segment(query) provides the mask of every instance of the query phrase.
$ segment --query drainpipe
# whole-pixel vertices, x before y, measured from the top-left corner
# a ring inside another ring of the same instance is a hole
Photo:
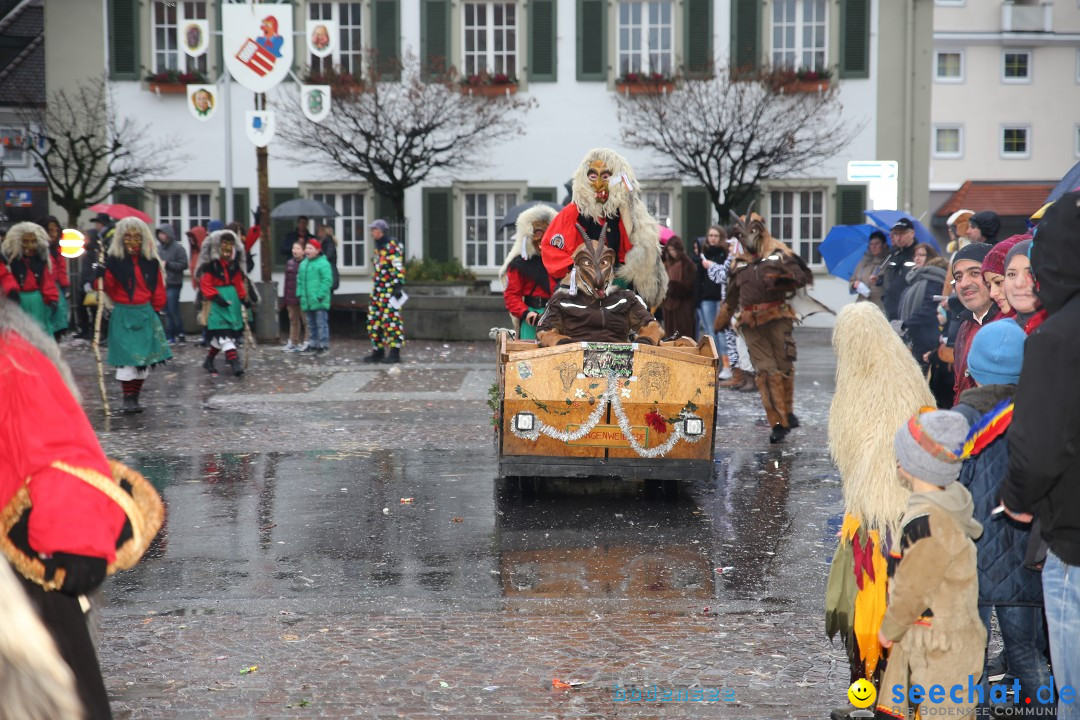
[[[905,9],[905,25],[907,33],[904,67],[905,128],[903,134],[903,160],[904,166],[901,207],[908,212],[912,212],[913,180],[914,125],[915,111],[913,106],[914,100],[914,55],[915,49],[914,0],[906,0]]]

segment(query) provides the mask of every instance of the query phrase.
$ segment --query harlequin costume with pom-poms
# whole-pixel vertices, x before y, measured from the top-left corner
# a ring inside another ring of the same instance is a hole
[[[575,249],[588,240],[597,240],[615,252],[616,264],[615,283],[640,295],[649,306],[655,308],[664,300],[667,292],[668,276],[662,262],[658,225],[639,197],[637,181],[627,161],[611,149],[596,148],[587,152],[575,173],[572,183],[572,202],[560,210],[549,226],[541,242],[541,254],[546,268],[553,281],[561,281],[571,270]]]
[[[210,345],[203,367],[213,375],[217,374],[214,359],[222,351],[235,376],[244,375],[244,369],[239,359],[236,342],[244,333],[244,313],[253,303],[247,292],[244,256],[244,249],[235,233],[229,230],[219,230],[210,234],[202,245],[196,275],[203,306],[198,319],[207,329]]]
[[[376,241],[376,252],[373,259],[374,265],[373,287],[369,302],[367,322],[367,331],[375,352],[380,354],[388,350],[400,349],[403,345],[403,325],[399,309],[389,303],[396,293],[400,295],[405,279],[404,266],[401,250],[395,241],[384,235]]]
[[[123,392],[123,413],[128,414],[140,412],[144,409],[139,403],[142,386],[148,376],[150,368],[163,363],[172,357],[159,315],[166,302],[165,284],[161,262],[157,254],[156,243],[147,225],[137,218],[124,218],[118,222],[108,247],[104,268],[104,290],[112,304],[109,331],[108,363],[116,367],[116,378],[121,384]]]
[[[7,232],[0,247],[0,251],[18,290],[18,304],[48,333],[53,333],[52,317],[59,302],[59,291],[55,282],[49,251],[49,243],[47,233],[41,226],[31,222],[22,222],[12,226]]]
[[[878,308],[871,303],[853,303],[839,313],[833,335],[833,348],[836,355],[836,388],[830,408],[828,434],[830,452],[840,475],[845,510],[827,582],[825,630],[830,640],[839,635],[847,651],[851,682],[863,677],[876,685],[885,664],[877,635],[886,607],[889,549],[898,532],[910,493],[899,484],[893,441],[896,430],[921,407],[935,404],[920,368]]]

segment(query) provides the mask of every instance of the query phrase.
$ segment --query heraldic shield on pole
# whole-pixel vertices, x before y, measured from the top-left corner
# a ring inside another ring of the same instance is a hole
[[[260,4],[225,4],[221,7],[223,54],[227,68],[233,78],[243,87],[257,93],[264,93],[275,87],[287,76],[293,61],[295,40],[293,34],[293,6],[284,3]]]

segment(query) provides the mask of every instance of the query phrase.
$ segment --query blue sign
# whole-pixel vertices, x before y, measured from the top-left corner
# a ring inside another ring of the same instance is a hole
[[[32,207],[32,195],[30,190],[22,189],[9,189],[5,191],[5,206],[10,207],[27,208]]]

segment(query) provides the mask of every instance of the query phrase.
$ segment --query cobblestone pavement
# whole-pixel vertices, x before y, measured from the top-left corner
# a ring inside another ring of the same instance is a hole
[[[486,392],[493,378],[493,348],[486,343],[409,343],[400,368],[363,366],[364,342],[335,340],[331,356],[315,359],[261,347],[244,378],[206,376],[198,347],[180,347],[175,363],[150,375],[143,400],[149,411],[132,417],[102,417],[92,357],[84,348],[65,348],[106,451],[138,468],[160,488],[170,511],[162,538],[138,567],[108,581],[102,614],[100,657],[117,718],[582,718],[657,717],[821,718],[845,699],[847,672],[843,650],[822,637],[824,584],[841,510],[839,483],[827,453],[824,433],[834,371],[827,331],[801,330],[796,405],[803,425],[781,446],[769,446],[757,395],[723,391],[718,427],[716,473],[711,481],[690,485],[678,500],[657,499],[637,488],[587,487],[523,497],[497,482]],[[629,702],[618,696],[652,689],[721,694],[715,702]],[[553,689],[553,678],[576,684]]]

